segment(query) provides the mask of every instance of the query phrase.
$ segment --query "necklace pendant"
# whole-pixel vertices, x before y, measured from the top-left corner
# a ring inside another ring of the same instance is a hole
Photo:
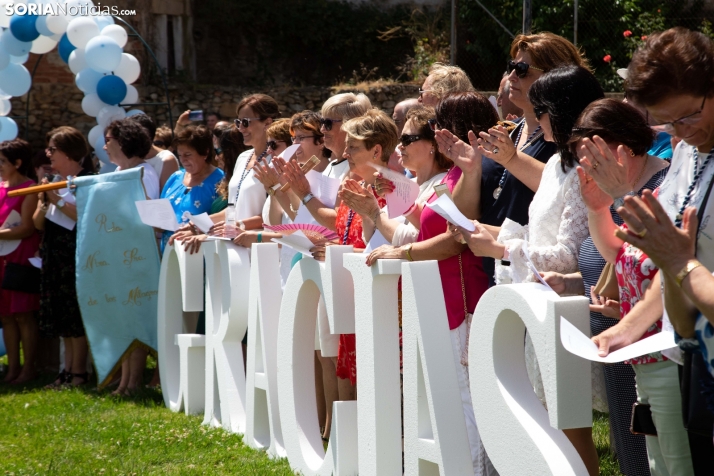
[[[682,214],[677,214],[675,218],[677,220],[675,221],[679,221],[681,222],[683,218]]]
[[[496,188],[493,193],[493,197],[494,199],[498,199],[502,191],[502,186],[501,188],[500,186]]]

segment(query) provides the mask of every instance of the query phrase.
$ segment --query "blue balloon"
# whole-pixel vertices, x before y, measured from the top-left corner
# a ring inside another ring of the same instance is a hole
[[[104,102],[111,105],[117,105],[123,100],[127,93],[127,87],[124,81],[116,75],[107,75],[100,79],[97,85],[97,93],[100,99]]]
[[[0,142],[11,140],[17,138],[18,132],[18,127],[15,121],[8,117],[0,117]]]
[[[64,33],[61,38],[58,45],[58,51],[60,56],[62,60],[66,63],[68,62],[69,56],[76,48],[69,40],[66,33]]]
[[[75,78],[76,85],[80,90],[86,94],[91,94],[97,92],[97,85],[100,80],[104,77],[104,74],[96,71],[90,68],[86,68],[78,73]]]
[[[107,164],[111,163],[108,154],[104,149],[105,141],[103,134],[93,145],[94,150],[95,154],[101,162]]]
[[[0,42],[2,46],[10,55],[17,56],[22,56],[28,53],[32,46],[32,42],[25,42],[21,41],[15,37],[10,29],[6,29],[0,36]]]
[[[10,29],[15,37],[19,40],[25,42],[31,42],[38,38],[40,34],[36,27],[36,21],[38,17],[37,15],[15,15],[10,20]]]

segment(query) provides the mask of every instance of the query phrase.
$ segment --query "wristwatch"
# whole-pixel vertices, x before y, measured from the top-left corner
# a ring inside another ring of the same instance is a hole
[[[56,204],[57,207],[61,209],[62,208],[66,205],[66,203],[64,199],[60,199]]]
[[[245,231],[246,227],[245,224],[243,220],[239,220],[237,223],[238,227],[242,230]]]
[[[308,194],[304,196],[301,200],[301,202],[304,204],[302,205],[307,205],[307,203],[315,196],[311,193],[308,193]]]

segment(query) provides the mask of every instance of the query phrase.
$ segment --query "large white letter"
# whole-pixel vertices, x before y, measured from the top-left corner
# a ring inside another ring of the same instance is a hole
[[[283,444],[278,403],[277,378],[277,339],[280,308],[282,297],[278,244],[253,244],[252,249],[250,278],[247,371],[247,423],[244,441],[248,446],[259,449],[267,448],[269,455],[285,458],[286,454]]]
[[[365,254],[351,254],[344,257],[344,265],[352,274],[354,285],[355,307],[356,352],[357,358],[358,434],[366,436],[359,438],[359,473],[374,475],[402,475],[401,440],[401,404],[398,305],[398,281],[401,274],[401,260],[379,260],[376,265],[369,267],[365,265]]]
[[[435,260],[402,264],[403,317],[402,324],[403,339],[405,474],[425,476],[438,475],[466,475],[474,472],[457,375],[438,264]],[[540,473],[526,472],[522,475]]]
[[[281,306],[278,339],[278,393],[283,439],[291,467],[305,475],[351,475],[357,473],[357,402],[335,402],[332,427],[327,453],[324,451],[320,434],[316,409],[314,371],[315,330],[318,301],[323,291],[332,287],[330,300],[326,294],[325,299],[332,328],[350,329],[349,319],[354,320],[354,307],[345,310],[345,314],[335,315],[330,312],[342,302],[353,302],[353,288],[334,287],[334,283],[323,282],[323,269],[337,270],[336,259],[342,267],[342,255],[353,250],[351,246],[332,246],[327,248],[326,262],[322,264],[308,258],[300,260],[293,268],[287,281]],[[350,278],[349,271],[341,269]]]
[[[588,300],[582,296],[562,298],[539,284],[518,284],[493,287],[481,297],[472,322],[469,353],[470,381],[476,419],[482,440],[490,459],[501,476],[542,475],[588,475],[587,469],[575,449],[560,429],[592,426],[592,408],[590,362],[567,352],[560,343],[560,316],[563,316],[585,333],[589,332]],[[535,394],[526,372],[524,352],[524,335],[526,327],[533,342],[542,375],[548,408],[547,412]]]
[[[206,390],[204,424],[219,426],[234,433],[244,433],[246,428],[245,375],[241,342],[246,332],[248,309],[248,295],[250,271],[249,250],[221,240],[204,243],[202,247],[206,265],[207,284],[206,291]]]
[[[183,388],[190,382],[182,382],[180,368],[180,349],[176,342],[177,335],[185,333],[182,311],[203,311],[203,257],[199,254],[192,255],[185,252],[182,246],[166,246],[161,265],[159,288],[157,325],[158,325],[158,349],[162,391],[166,406],[174,412],[180,411],[183,407]]]

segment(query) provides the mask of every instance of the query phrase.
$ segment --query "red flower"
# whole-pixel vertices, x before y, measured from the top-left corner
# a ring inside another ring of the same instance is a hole
[[[611,54],[610,56],[609,54],[604,56],[603,61],[607,63],[610,63],[612,59]]]
[[[641,35],[641,40],[643,41],[647,40],[648,36],[647,38],[647,35],[643,35],[642,37]]]
[[[623,36],[626,38],[629,38],[633,33],[629,30],[627,30],[623,32]]]

